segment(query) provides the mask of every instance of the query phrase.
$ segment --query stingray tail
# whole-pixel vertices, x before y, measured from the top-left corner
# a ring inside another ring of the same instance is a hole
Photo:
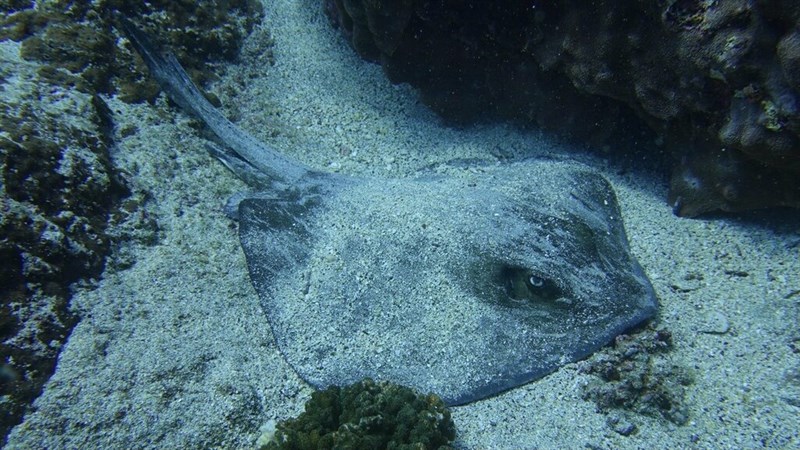
[[[295,184],[311,172],[309,168],[298,162],[281,154],[258,140],[228,120],[208,101],[171,52],[161,52],[146,34],[125,17],[118,15],[117,20],[119,27],[148,66],[151,74],[165,93],[184,110],[202,121],[217,138],[220,144],[229,148],[247,163],[262,172],[275,181]]]

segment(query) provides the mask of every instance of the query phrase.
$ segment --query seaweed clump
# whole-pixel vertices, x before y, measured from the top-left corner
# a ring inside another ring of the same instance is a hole
[[[660,417],[678,425],[684,425],[688,420],[688,409],[684,401],[686,387],[692,383],[692,377],[683,367],[673,364],[665,358],[659,357],[672,348],[671,333],[664,329],[648,329],[639,334],[621,335],[616,338],[613,346],[599,353],[581,364],[580,369],[582,373],[593,375],[593,379],[583,386],[583,398],[594,401],[600,411],[606,412],[613,409],[630,411],[654,417]],[[621,434],[629,434],[635,430],[635,426],[627,420],[623,421],[617,416],[609,417],[609,425]]]
[[[325,390],[315,392],[305,406],[305,412],[296,418],[279,422],[271,440],[259,448],[263,450],[346,449],[377,450],[381,449],[410,450],[435,449],[442,450],[453,449],[448,445],[455,437],[455,428],[450,412],[439,397],[433,394],[421,395],[410,388],[386,382],[376,382],[370,379],[366,379],[346,387],[333,386]]]

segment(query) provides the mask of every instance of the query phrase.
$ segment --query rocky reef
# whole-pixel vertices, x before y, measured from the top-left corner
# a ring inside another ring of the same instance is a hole
[[[652,137],[666,154],[671,175],[669,201],[677,215],[694,216],[713,211],[739,211],[772,206],[800,206],[800,3],[787,0],[662,0],[650,2],[578,1],[553,2],[533,1],[464,2],[419,0],[323,0],[327,13],[363,58],[380,63],[391,81],[409,83],[419,89],[422,100],[446,119],[461,122],[485,118],[499,118],[546,127],[595,146],[628,147],[629,142]]]
[[[151,240],[156,236],[155,225],[140,210],[148,195],[144,192],[129,192],[124,174],[114,168],[110,151],[122,130],[115,130],[113,116],[101,94],[115,94],[127,101],[153,100],[158,92],[157,86],[144,78],[145,65],[125,46],[113,26],[113,16],[118,11],[135,18],[146,28],[157,28],[193,67],[200,67],[208,61],[232,59],[238,53],[240,42],[262,15],[260,3],[253,0],[223,0],[198,3],[189,1],[161,1],[142,3],[115,1],[43,1],[0,0],[0,40],[5,42],[6,58],[19,58],[0,65],[0,198],[0,315],[0,438],[4,439],[10,429],[19,422],[52,373],[59,353],[79,317],[70,307],[71,287],[77,283],[88,283],[102,273],[112,250],[124,239]],[[109,223],[128,223],[111,229]],[[117,261],[121,266],[132,261]]]
[[[154,99],[159,91],[155,82],[143,75],[147,73],[142,61],[129,49],[119,45],[119,35],[114,28],[114,14],[120,14],[133,19],[148,33],[158,32],[159,39],[168,45],[195,79],[203,84],[213,76],[205,64],[233,59],[237,56],[243,39],[263,15],[261,4],[254,0],[217,0],[199,3],[186,0],[175,1],[129,2],[118,0],[103,0],[96,2],[50,0],[33,7],[33,2],[0,1],[0,11],[4,11],[6,17],[0,18],[0,39],[10,39],[21,42],[21,55],[27,60],[45,63],[39,70],[40,76],[46,80],[87,93],[116,94],[125,101],[134,102]]]
[[[0,272],[0,332],[2,339],[0,346],[0,392],[4,399],[0,406],[0,432],[6,433],[20,418],[26,406],[36,397],[54,369],[57,356],[77,318],[68,308],[69,286],[79,280],[99,276],[112,241],[105,232],[110,209],[127,193],[120,178],[116,176],[109,160],[109,137],[102,128],[103,116],[90,95],[30,93],[46,100],[60,101],[83,112],[83,117],[58,113],[25,95],[18,101],[7,99],[0,101],[0,170],[2,177],[0,188],[0,254],[3,262]]]

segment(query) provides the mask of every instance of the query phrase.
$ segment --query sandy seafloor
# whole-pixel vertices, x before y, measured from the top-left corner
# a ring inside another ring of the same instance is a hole
[[[580,399],[580,385],[589,379],[571,364],[544,378],[489,399],[452,409],[458,432],[456,447],[468,449],[551,449],[574,448],[625,449],[701,449],[800,448],[799,385],[800,356],[791,350],[799,338],[800,232],[796,213],[764,213],[697,220],[674,217],[667,203],[664,178],[644,170],[631,171],[562,144],[544,134],[502,125],[483,125],[460,129],[447,127],[418,101],[410,87],[390,85],[377,66],[360,60],[322,14],[320,3],[312,0],[265,0],[265,24],[249,37],[239,64],[230,66],[214,90],[230,117],[286,154],[317,168],[378,177],[408,177],[425,167],[458,158],[532,157],[568,153],[597,167],[615,186],[633,251],[651,279],[660,300],[660,324],[672,331],[676,348],[665,357],[693,372],[695,381],[688,389],[689,422],[681,427],[657,418],[632,415],[639,431],[627,437],[614,432],[593,403]],[[265,424],[299,414],[313,390],[294,374],[278,352],[257,296],[250,284],[235,225],[222,212],[227,197],[248,188],[208,153],[188,118],[161,100],[157,105],[128,105],[110,98],[119,130],[135,125],[139,131],[121,140],[113,155],[116,164],[131,174],[132,188],[152,194],[143,207],[159,226],[157,245],[122,242],[104,276],[91,288],[76,288],[72,306],[82,317],[61,354],[57,369],[32,413],[13,432],[7,447],[20,449],[157,448],[246,448],[254,446]],[[686,293],[671,287],[684,285],[690,272],[703,275]],[[112,261],[123,256],[136,259],[132,267],[121,270]],[[274,66],[262,50],[273,39]],[[708,334],[722,322],[729,324],[726,334]]]

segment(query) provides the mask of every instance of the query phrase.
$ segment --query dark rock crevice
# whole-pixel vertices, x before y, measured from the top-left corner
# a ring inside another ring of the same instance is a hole
[[[623,140],[648,134],[642,131],[645,124],[671,157],[667,164],[672,173],[670,201],[678,215],[693,216],[712,211],[738,211],[773,206],[800,206],[800,67],[800,4],[783,0],[742,1],[664,0],[653,2],[549,2],[539,1],[465,2],[421,0],[394,2],[380,0],[324,0],[327,13],[363,58],[380,63],[392,82],[407,82],[418,88],[423,101],[448,120],[464,123],[488,117],[533,124],[554,130],[577,141],[626,149]]]

